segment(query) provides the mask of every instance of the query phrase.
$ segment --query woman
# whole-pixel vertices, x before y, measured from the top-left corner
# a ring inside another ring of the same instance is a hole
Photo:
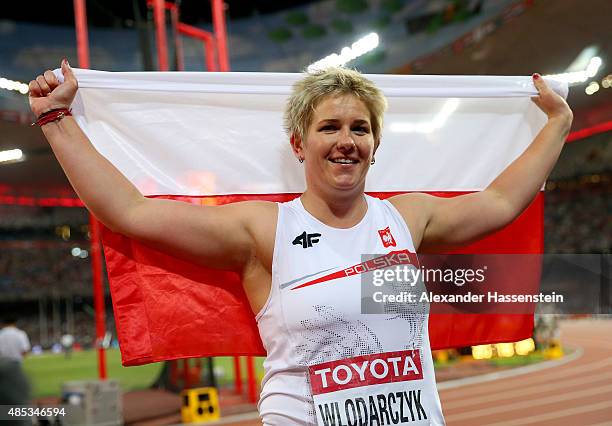
[[[366,254],[379,253],[381,262],[416,263],[416,251],[434,251],[465,244],[488,235],[515,219],[535,196],[558,158],[573,117],[568,105],[535,74],[532,79],[540,95],[533,100],[548,115],[548,122],[529,147],[482,192],[451,198],[439,198],[417,193],[401,195],[382,201],[364,195],[365,178],[380,144],[385,98],[373,84],[357,72],[337,68],[309,75],[295,85],[286,113],[286,126],[296,158],[304,164],[307,188],[300,198],[288,203],[246,202],[214,207],[202,207],[174,201],[144,198],[136,188],[96,151],[73,119],[65,114],[77,91],[77,81],[65,59],[61,65],[65,81],[61,85],[50,70],[30,83],[30,104],[53,150],[76,192],[96,217],[112,230],[204,266],[240,272],[244,288],[257,320],[261,337],[268,353],[259,408],[265,425],[347,424],[444,424],[436,388],[427,329],[427,312],[417,307],[374,315],[362,315],[357,268]]]

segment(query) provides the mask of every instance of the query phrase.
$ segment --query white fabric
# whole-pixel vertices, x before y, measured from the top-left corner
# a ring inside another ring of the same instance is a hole
[[[404,390],[417,389],[428,419],[395,424],[443,425],[444,421],[437,392],[428,334],[428,306],[424,304],[394,304],[382,314],[361,314],[361,275],[348,276],[296,289],[301,284],[362,262],[364,254],[382,255],[399,250],[415,251],[409,231],[403,219],[389,202],[367,196],[368,211],[360,223],[349,229],[339,229],[327,226],[310,215],[303,207],[299,198],[287,203],[279,204],[279,210],[272,269],[272,288],[266,304],[256,317],[261,337],[267,352],[259,409],[264,424],[268,426],[302,426],[315,424],[315,409],[308,381],[307,366],[365,355],[407,350],[421,350],[422,380],[400,383]],[[305,231],[308,234],[321,234],[306,248],[294,239]],[[384,247],[379,231],[388,227],[396,246]],[[350,392],[362,395],[366,387],[359,387]],[[419,282],[414,291],[421,291],[425,288]]]
[[[20,361],[23,359],[23,354],[30,350],[30,343],[26,333],[23,331],[13,326],[6,326],[0,330],[0,357]]]
[[[255,73],[116,73],[75,69],[80,87],[73,109],[76,119],[99,151],[116,166],[146,195],[197,195],[299,193],[306,189],[303,172],[292,153],[282,126],[283,108],[292,83],[300,78],[301,74]],[[376,156],[377,163],[369,172],[366,191],[469,191],[482,189],[525,149],[545,122],[545,115],[528,99],[537,93],[529,77],[369,75],[389,99],[381,147]],[[548,82],[560,93],[567,95],[567,86],[557,82]]]

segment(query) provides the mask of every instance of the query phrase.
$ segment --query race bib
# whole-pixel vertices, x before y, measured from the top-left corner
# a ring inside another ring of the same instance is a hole
[[[425,398],[431,397],[424,387],[423,373],[419,350],[407,350],[360,356],[318,364],[309,367],[309,375],[318,426],[365,426],[398,425],[428,425],[430,416],[425,407],[429,405],[424,403]]]

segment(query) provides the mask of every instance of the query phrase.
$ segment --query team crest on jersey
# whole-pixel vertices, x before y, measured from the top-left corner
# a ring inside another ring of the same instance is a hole
[[[384,247],[386,248],[389,247],[396,247],[396,242],[390,230],[389,226],[384,229],[378,231],[380,237]]]

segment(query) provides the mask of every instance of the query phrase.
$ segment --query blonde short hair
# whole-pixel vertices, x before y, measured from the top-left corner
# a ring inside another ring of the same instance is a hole
[[[305,77],[294,84],[292,93],[287,103],[284,116],[284,126],[289,137],[298,136],[301,140],[305,138],[308,126],[310,125],[315,108],[326,97],[350,94],[354,95],[364,103],[370,112],[370,121],[375,142],[379,143],[381,136],[384,113],[388,104],[381,90],[377,88],[373,82],[366,78],[359,71],[338,67],[333,67],[322,70],[311,72],[307,72]]]

